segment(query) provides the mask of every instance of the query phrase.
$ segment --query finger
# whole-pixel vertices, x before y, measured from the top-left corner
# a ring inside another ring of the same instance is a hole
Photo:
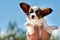
[[[39,27],[38,26],[38,25],[34,25],[34,29]]]
[[[38,31],[38,25],[34,25],[34,30],[37,31]]]

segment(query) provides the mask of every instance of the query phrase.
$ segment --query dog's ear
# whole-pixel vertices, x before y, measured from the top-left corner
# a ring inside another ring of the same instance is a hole
[[[43,8],[44,16],[48,15],[49,14],[53,11],[51,8],[44,8],[44,10]]]
[[[23,11],[27,14],[29,13],[29,11],[30,5],[29,5],[26,3],[23,2],[19,4]]]

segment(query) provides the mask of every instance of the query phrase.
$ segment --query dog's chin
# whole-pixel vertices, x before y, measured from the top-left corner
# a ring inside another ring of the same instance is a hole
[[[26,19],[29,20],[38,20],[38,17],[30,18],[27,17]]]
[[[33,18],[31,17],[32,20],[38,19],[38,17],[36,16]]]
[[[29,20],[38,20],[38,18],[32,18]]]

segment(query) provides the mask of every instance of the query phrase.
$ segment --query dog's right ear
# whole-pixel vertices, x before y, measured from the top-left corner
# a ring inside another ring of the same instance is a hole
[[[26,3],[23,2],[19,4],[23,11],[27,14],[29,13],[29,11],[30,5],[29,5]]]
[[[53,11],[51,8],[44,8],[44,10],[43,8],[44,16],[48,15],[49,14]]]

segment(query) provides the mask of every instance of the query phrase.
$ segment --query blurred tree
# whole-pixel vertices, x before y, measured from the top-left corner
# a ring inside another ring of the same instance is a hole
[[[0,29],[0,40],[2,40],[1,35],[1,26]]]
[[[2,40],[1,36],[0,39],[1,40]]]
[[[26,40],[26,38],[25,31],[18,27],[17,23],[16,22],[16,21],[11,22],[11,20],[8,25],[7,31],[7,35],[5,36],[3,40]]]

